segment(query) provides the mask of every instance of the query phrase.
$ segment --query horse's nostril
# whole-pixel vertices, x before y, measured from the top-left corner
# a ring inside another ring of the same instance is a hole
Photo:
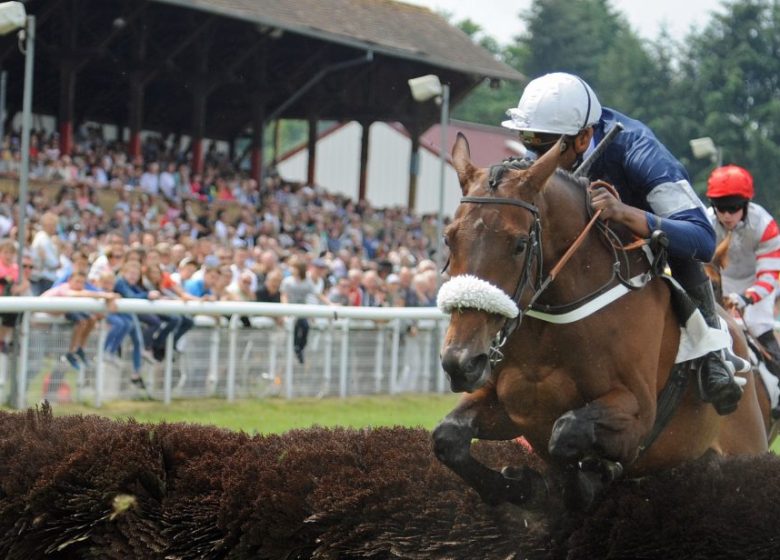
[[[441,361],[443,368],[454,382],[465,382],[470,385],[480,378],[488,363],[488,356],[484,353],[474,355],[465,349],[448,349],[442,354]]]
[[[466,365],[465,370],[468,374],[480,374],[484,370],[487,365],[488,361],[488,355],[483,353],[470,359]]]

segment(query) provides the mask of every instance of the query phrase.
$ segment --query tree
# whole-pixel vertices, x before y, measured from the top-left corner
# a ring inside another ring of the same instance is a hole
[[[698,102],[693,114],[695,119],[701,123],[699,135],[712,137],[723,150],[724,163],[734,163],[750,170],[756,182],[757,200],[776,214],[780,213],[780,114],[780,3],[776,0],[737,0],[724,5],[726,11],[713,17],[711,22],[701,34],[690,36],[687,55],[682,66],[682,79],[690,85],[690,95]],[[699,176],[710,170],[699,169]]]

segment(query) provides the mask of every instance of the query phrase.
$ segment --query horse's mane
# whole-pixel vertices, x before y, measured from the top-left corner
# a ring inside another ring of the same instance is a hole
[[[493,177],[495,172],[494,169],[501,168],[500,173],[508,169],[521,170],[528,170],[536,160],[528,158],[519,158],[512,157],[504,159],[500,164],[491,165],[488,169],[490,177]],[[562,179],[566,182],[582,189],[587,188],[590,182],[588,178],[576,176],[571,172],[557,167],[555,171],[554,176]],[[488,184],[489,188],[494,191],[498,188],[500,181],[490,182],[489,180]]]

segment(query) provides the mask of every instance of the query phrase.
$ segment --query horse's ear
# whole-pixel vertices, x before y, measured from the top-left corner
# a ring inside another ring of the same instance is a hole
[[[534,162],[525,175],[523,183],[529,185],[537,191],[541,191],[549,178],[554,172],[558,166],[561,154],[563,138],[562,136],[551,149],[549,149],[544,155]]]
[[[459,131],[452,151],[452,164],[457,173],[460,184],[465,195],[466,188],[471,182],[477,169],[470,161],[470,150],[468,142],[465,136]]]

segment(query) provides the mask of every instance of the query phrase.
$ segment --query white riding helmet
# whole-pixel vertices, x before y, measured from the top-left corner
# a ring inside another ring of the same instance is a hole
[[[571,74],[558,72],[544,75],[531,81],[525,88],[516,108],[510,108],[505,112],[511,119],[502,122],[502,126],[515,130],[566,135],[575,135],[581,130],[598,122],[601,116],[602,109],[597,97],[589,85],[579,77]]]

